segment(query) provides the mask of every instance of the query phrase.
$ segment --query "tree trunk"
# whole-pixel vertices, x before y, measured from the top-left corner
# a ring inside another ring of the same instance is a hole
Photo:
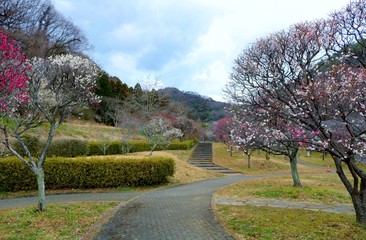
[[[248,160],[247,158],[248,162],[248,169],[252,168],[251,167],[251,154],[247,154]]]
[[[45,191],[45,181],[43,168],[39,168],[37,174],[36,173],[38,188],[38,210],[41,211],[45,211],[46,209]]]
[[[357,223],[362,224],[360,225],[366,226],[366,199],[362,199],[358,194],[351,194],[351,196],[353,204],[356,214],[356,219]]]
[[[306,151],[306,157],[310,157],[311,156],[311,152],[310,151]]]
[[[342,162],[340,159],[332,155],[334,161],[336,165],[338,175],[344,185],[349,193],[351,197],[354,209],[355,209],[357,223],[362,224],[360,225],[366,226],[366,177],[365,173],[354,164],[354,156],[347,156],[350,160],[346,163],[353,177],[353,183],[350,182],[348,178],[343,169]]]
[[[295,149],[290,155],[289,157],[290,161],[291,171],[293,182],[293,186],[296,187],[300,187],[302,186],[298,172],[297,165],[297,157],[298,149]]]
[[[362,224],[360,225],[366,226],[366,197],[364,196],[366,193],[366,189],[365,184],[366,180],[365,179],[361,179],[361,188],[359,191],[354,189],[354,188],[347,178],[347,177],[343,171],[343,170],[342,166],[336,165],[337,169],[337,173],[341,180],[345,186],[351,197],[354,209],[355,209],[357,223]]]
[[[153,152],[157,145],[155,142],[151,148],[150,149],[150,153],[146,156],[152,156]]]

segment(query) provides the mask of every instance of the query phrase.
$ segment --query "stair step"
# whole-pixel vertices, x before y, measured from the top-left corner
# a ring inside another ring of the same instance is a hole
[[[188,162],[189,163],[194,166],[198,167],[215,172],[226,174],[231,174],[238,173],[229,169],[215,164],[212,160],[212,143],[199,143],[194,150]]]
[[[199,165],[200,164],[212,164],[212,161],[189,161],[187,162],[194,165],[197,164]]]

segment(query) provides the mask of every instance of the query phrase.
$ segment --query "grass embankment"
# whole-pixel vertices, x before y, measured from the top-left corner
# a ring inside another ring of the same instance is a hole
[[[355,223],[355,216],[298,209],[245,206],[236,206],[218,205],[216,214],[226,229],[238,239],[366,239],[366,228]],[[271,198],[294,202],[308,202],[326,204],[351,204],[351,198],[335,172],[326,172],[323,168],[299,165],[299,172],[303,188],[292,188],[292,180],[288,161],[282,156],[271,156],[269,161],[265,159],[265,154],[256,153],[252,158],[252,169],[248,169],[246,159],[241,153],[234,153],[232,158],[222,144],[214,144],[214,150],[219,156],[214,157],[224,159],[220,164],[234,168],[250,174],[263,173],[285,173],[289,174],[281,177],[253,180],[233,184],[218,191],[217,197],[242,198]],[[311,157],[306,157],[304,150],[299,156],[302,160],[321,167],[334,166],[328,155],[323,162],[322,153],[311,153]]]

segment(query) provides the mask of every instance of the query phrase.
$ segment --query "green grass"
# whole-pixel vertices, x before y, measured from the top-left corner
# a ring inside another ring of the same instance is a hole
[[[304,150],[300,150],[299,153],[299,159],[300,159],[307,162],[321,166],[327,167],[329,165],[332,167],[336,166],[335,165],[333,160],[330,154],[326,153],[324,156],[324,161],[323,158],[323,153],[319,152],[311,152],[310,156],[308,158],[306,155],[306,151]]]
[[[271,178],[247,181],[237,183],[221,189],[218,192],[219,195],[239,198],[247,197],[262,198],[273,198],[288,201],[301,202],[301,201],[318,203],[329,204],[339,203],[346,204],[351,204],[350,196],[338,178],[338,176],[334,174],[324,174],[316,176],[311,176],[307,175],[302,178],[303,187],[299,188],[292,187],[292,181],[291,177],[285,177]]]
[[[263,207],[245,206],[246,207],[224,206],[218,206],[218,213],[220,221],[225,223],[226,229],[238,239],[320,239],[324,240],[343,239],[366,239],[366,228],[362,227],[355,223],[354,216],[310,211],[298,209],[290,209]]]
[[[46,239],[78,239],[87,232],[92,225],[100,218],[105,211],[117,205],[117,202],[92,202],[88,203],[58,204],[52,204],[48,205],[47,210],[43,212],[36,211],[34,207],[27,207],[1,210],[0,215],[0,239],[12,239],[16,240],[21,239],[33,240]]]

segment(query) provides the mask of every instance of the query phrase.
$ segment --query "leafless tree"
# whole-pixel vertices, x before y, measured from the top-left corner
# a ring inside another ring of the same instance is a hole
[[[57,11],[49,0],[2,0],[0,4],[0,27],[6,31],[10,36],[20,42],[27,57],[31,58],[35,56],[44,58],[55,54],[74,53],[84,53],[91,48],[86,38],[79,28],[70,21],[66,19]]]

